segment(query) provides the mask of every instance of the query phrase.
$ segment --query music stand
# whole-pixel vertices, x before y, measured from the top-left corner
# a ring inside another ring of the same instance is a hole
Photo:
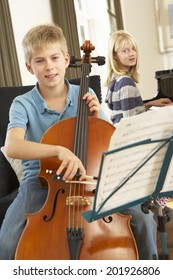
[[[101,162],[94,200],[93,209],[89,211],[82,213],[83,217],[89,222],[92,222],[96,220],[138,204],[152,200],[158,197],[169,196],[173,194],[173,162],[172,158],[173,152],[173,129],[172,125],[173,113],[173,106],[169,106],[158,110],[150,111],[144,113],[136,116],[124,119],[120,122],[111,139],[109,149],[108,151],[103,152]]]

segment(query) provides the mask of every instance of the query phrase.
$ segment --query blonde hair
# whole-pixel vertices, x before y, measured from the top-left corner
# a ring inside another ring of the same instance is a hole
[[[22,42],[24,53],[25,61],[30,64],[33,55],[36,50],[45,48],[46,47],[50,44],[57,43],[57,42],[61,45],[61,49],[64,54],[68,54],[68,49],[66,39],[60,27],[54,24],[42,24],[44,25],[39,25],[29,30],[24,37]]]
[[[114,75],[119,76],[127,75],[128,76],[132,77],[137,84],[139,80],[138,67],[138,50],[137,45],[132,36],[127,32],[123,30],[118,30],[120,31],[113,32],[110,36],[108,44],[108,51],[107,62],[108,72],[107,79],[105,83],[105,86],[109,86],[112,79]],[[133,66],[128,70],[120,69],[116,59],[114,59],[114,57],[118,50],[123,49],[127,42],[130,42],[135,49],[137,53],[137,61],[135,66]]]

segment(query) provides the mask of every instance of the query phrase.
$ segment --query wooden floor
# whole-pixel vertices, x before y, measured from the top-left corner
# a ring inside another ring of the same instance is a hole
[[[171,209],[170,214],[170,221],[167,222],[163,225],[165,225],[165,229],[166,244],[168,256],[170,260],[173,260],[173,199],[171,199],[167,204],[167,206]],[[165,235],[161,235],[159,231],[158,232],[158,251],[160,256],[159,259],[167,259],[163,253],[163,250],[165,253],[165,248],[164,246],[162,250],[162,247],[164,243],[165,242],[161,242],[162,238],[165,240],[163,237]]]

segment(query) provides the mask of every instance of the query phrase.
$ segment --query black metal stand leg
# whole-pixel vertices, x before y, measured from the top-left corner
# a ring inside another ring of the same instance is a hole
[[[159,207],[158,212],[159,210],[158,219],[158,229],[161,235],[161,240],[162,250],[162,254],[159,254],[159,259],[166,260],[166,259],[168,260],[169,259],[169,255],[167,249],[166,236],[165,227],[165,223],[163,214],[163,210],[162,207]]]
[[[149,209],[156,208],[158,211],[158,218],[157,216],[158,222],[158,229],[161,235],[161,239],[162,253],[158,254],[160,260],[164,260],[169,259],[169,255],[167,249],[166,237],[165,226],[165,221],[163,213],[163,211],[162,207],[157,204],[154,203],[154,201],[148,201],[144,203],[141,206],[142,211],[146,214],[149,213]],[[153,260],[156,260],[157,258],[157,256],[155,255],[153,255]]]

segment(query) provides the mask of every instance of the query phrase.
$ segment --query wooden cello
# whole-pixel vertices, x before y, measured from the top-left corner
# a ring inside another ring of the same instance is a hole
[[[134,259],[138,259],[138,254],[136,244],[130,226],[130,216],[125,216],[118,213],[91,223],[86,222],[80,213],[92,209],[95,186],[89,181],[80,182],[77,175],[74,183],[70,182],[68,183],[61,180],[61,176],[57,177],[55,172],[60,164],[60,162],[56,157],[40,160],[40,170],[39,177],[43,185],[48,187],[48,194],[47,199],[43,207],[36,214],[27,214],[27,224],[20,239],[16,250],[15,259],[48,260],[85,260]],[[110,138],[115,129],[111,124],[101,119],[88,116],[88,109],[86,104],[82,99],[84,93],[88,92],[89,82],[89,76],[91,65],[91,60],[90,53],[94,47],[87,40],[81,48],[85,54],[82,59],[82,66],[80,92],[78,102],[78,112],[76,117],[67,119],[55,124],[46,131],[42,138],[41,142],[54,145],[61,145],[66,147],[73,151],[82,161],[86,169],[87,173],[93,177],[98,175],[101,156],[102,152],[108,149]]]

